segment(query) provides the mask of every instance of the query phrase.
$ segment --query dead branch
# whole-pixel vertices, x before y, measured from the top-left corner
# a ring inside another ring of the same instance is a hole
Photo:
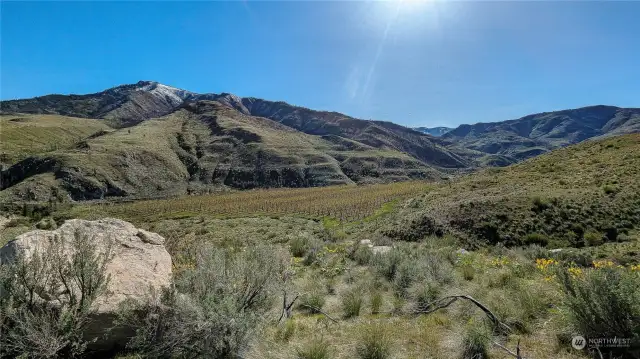
[[[311,309],[317,312],[322,314],[335,323],[339,323],[337,322],[339,321],[333,318],[325,312],[323,311],[319,308],[309,305],[305,304],[301,304],[301,306]]]
[[[287,295],[286,291],[282,291],[284,292],[283,299],[283,309],[280,317],[278,320],[279,323],[281,321],[283,317],[289,318],[291,315],[291,309],[297,299],[298,299],[299,295],[298,293],[291,302],[287,304]]]
[[[500,348],[512,356],[517,359],[526,359],[520,355],[519,341],[518,344],[516,353],[510,350],[506,347],[502,345],[497,342],[493,342],[494,345]]]
[[[484,305],[469,295],[454,295],[441,298],[427,305],[424,310],[420,310],[413,313],[418,314],[428,314],[447,307],[460,299],[464,299],[470,301],[482,310],[488,317],[494,325],[494,329],[498,330],[501,329],[506,330],[507,334],[513,330],[507,325],[500,321],[496,315]],[[515,358],[520,359],[524,359],[520,353],[520,341],[518,341],[517,348],[515,353],[504,346],[494,341],[493,344],[500,348]]]
[[[461,299],[469,300],[482,310],[489,318],[497,329],[501,327],[507,330],[507,332],[512,332],[512,329],[507,325],[501,322],[493,312],[491,311],[484,305],[472,297],[468,295],[454,295],[441,298],[427,305],[426,309],[414,312],[416,314],[428,314],[447,307],[449,306],[458,300]]]

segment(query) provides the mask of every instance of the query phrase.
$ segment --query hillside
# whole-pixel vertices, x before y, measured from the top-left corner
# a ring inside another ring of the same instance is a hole
[[[515,120],[490,123],[479,123],[472,125],[462,125],[446,133],[443,137],[461,146],[489,154],[505,156],[517,161],[527,159],[556,148],[580,142],[589,138],[618,135],[640,131],[640,108],[621,108],[610,106],[593,106],[582,108],[529,115]]]
[[[430,234],[454,233],[461,238],[465,238],[471,245],[500,243],[508,245],[541,244],[555,247],[595,245],[605,242],[625,241],[635,230],[640,222],[640,157],[640,134],[630,134],[596,141],[589,141],[558,150],[505,168],[490,168],[475,174],[460,178],[408,203],[381,232],[397,239],[414,240]]]
[[[258,187],[302,187],[439,178],[439,172],[407,154],[385,148],[380,149],[334,135],[319,136],[309,135],[268,119],[245,115],[217,101],[199,101],[186,104],[175,112],[160,118],[147,120],[126,128],[99,132],[84,138],[75,138],[75,143],[39,151],[23,140],[20,145],[33,149],[30,155],[2,172],[2,190],[0,200],[5,202],[22,201],[47,201],[53,196],[57,200],[69,199],[78,200],[100,199],[107,197],[155,197],[215,191],[227,188],[248,189]],[[60,125],[55,116],[21,115],[24,120],[43,128]],[[94,123],[109,128],[98,120],[65,118],[64,125],[58,129],[64,133],[71,131],[77,123],[85,121],[89,130]],[[5,146],[10,153],[19,149],[10,143]]]
[[[49,95],[30,99],[14,100],[0,102],[2,113],[58,114],[67,116],[104,119],[113,126],[124,127],[134,125],[146,119],[161,117],[174,111],[184,104],[204,100],[217,101],[246,115],[265,117],[305,133],[313,135],[333,135],[357,141],[378,149],[389,149],[404,152],[429,165],[447,168],[464,168],[471,164],[470,160],[462,157],[434,143],[430,137],[405,127],[388,122],[361,120],[335,112],[317,111],[295,106],[282,102],[275,102],[252,98],[243,98],[230,94],[198,94],[150,81],[141,81],[135,84],[123,85],[94,94],[82,95]]]
[[[0,166],[8,166],[32,155],[71,148],[77,143],[89,137],[100,135],[112,129],[102,121],[91,119],[84,119],[53,115],[1,115],[0,121]]]

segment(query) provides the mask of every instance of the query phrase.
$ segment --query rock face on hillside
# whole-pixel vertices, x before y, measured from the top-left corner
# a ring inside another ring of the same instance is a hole
[[[98,298],[94,304],[96,312],[92,325],[85,334],[96,337],[113,325],[114,313],[125,299],[144,300],[148,295],[150,290],[169,286],[172,272],[172,260],[164,245],[164,238],[157,234],[138,229],[130,223],[117,219],[108,218],[94,221],[75,219],[67,221],[56,230],[35,230],[21,235],[0,249],[0,264],[12,263],[19,254],[29,258],[36,251],[44,251],[54,240],[63,243],[64,254],[69,255],[74,236],[84,236],[88,237],[98,253],[104,253],[107,243],[112,242],[111,252],[113,256],[107,265],[106,272],[110,277],[106,294]],[[109,339],[101,339],[96,344],[97,349],[126,344],[126,336],[116,331],[109,334]]]

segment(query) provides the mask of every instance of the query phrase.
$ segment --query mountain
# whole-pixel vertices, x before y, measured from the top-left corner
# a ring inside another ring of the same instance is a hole
[[[389,122],[359,120],[339,113],[312,110],[287,104],[226,94],[198,94],[153,82],[142,81],[133,85],[125,85],[90,95],[51,95],[30,99],[0,102],[3,147],[0,161],[3,165],[0,201],[65,199],[82,200],[110,197],[153,197],[206,192],[228,188],[247,189],[259,187],[299,187],[395,181],[413,179],[436,179],[452,171],[463,170],[473,167],[473,157],[458,148],[449,149],[429,136]]]
[[[640,131],[640,108],[621,108],[610,106],[593,106],[582,108],[535,114],[527,116],[514,120],[491,123],[479,123],[472,125],[462,125],[443,135],[443,138],[466,148],[489,154],[502,156],[511,161],[520,161],[547,152],[556,148],[580,142],[589,139],[631,133]]]
[[[444,127],[435,127],[431,128],[425,127],[417,127],[412,129],[427,134],[438,137],[442,136],[453,129],[454,128]]]
[[[360,120],[337,112],[319,111],[280,102],[230,94],[196,93],[151,81],[141,81],[135,84],[123,85],[94,94],[78,95],[54,95],[0,102],[0,164],[1,168],[0,201],[47,200],[51,198],[81,200],[111,197],[154,197],[232,189],[246,189],[262,187],[300,187],[342,184],[387,182],[414,179],[437,179],[487,166],[506,166],[557,148],[588,139],[640,131],[640,109],[599,106],[531,115],[516,120],[460,126],[438,137],[389,122]]]

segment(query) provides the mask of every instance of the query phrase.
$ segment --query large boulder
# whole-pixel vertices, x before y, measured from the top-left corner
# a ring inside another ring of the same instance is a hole
[[[74,236],[86,236],[91,242],[98,253],[103,253],[109,242],[112,256],[106,267],[106,272],[110,277],[106,293],[98,298],[94,304],[95,314],[93,323],[86,334],[95,334],[110,328],[116,311],[121,303],[126,299],[143,301],[147,299],[151,290],[159,290],[170,285],[172,270],[172,260],[164,245],[164,238],[157,234],[138,229],[130,223],[117,219],[108,218],[94,221],[75,219],[66,221],[57,230],[36,230],[25,233],[0,248],[0,264],[13,262],[19,254],[28,259],[36,251],[45,251],[51,243],[63,243],[62,252],[68,253]],[[109,339],[96,343],[98,347],[121,346],[127,338],[110,335]]]

